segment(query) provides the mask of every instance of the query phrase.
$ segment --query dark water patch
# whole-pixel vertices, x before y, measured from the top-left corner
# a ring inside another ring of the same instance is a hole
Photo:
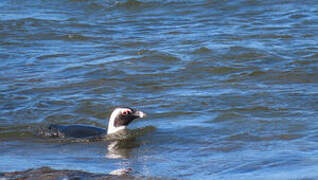
[[[218,152],[224,153],[235,152],[241,149],[242,148],[242,144],[238,143],[234,143],[232,142],[230,143],[225,141],[221,141],[218,143],[214,143],[210,145],[212,146],[208,147],[205,147],[201,149],[201,152],[210,153],[211,151],[215,153],[220,153]]]
[[[61,22],[61,23],[64,27],[71,27],[77,29],[75,28],[82,29],[80,28],[88,29],[92,29],[92,32],[84,31],[85,32],[88,34],[94,34],[95,32],[96,25],[95,22],[81,21],[79,17],[71,17],[65,21]],[[109,30],[109,33],[114,33],[117,31],[111,31],[111,30],[107,29],[103,29],[103,31],[108,32],[108,30]],[[72,31],[75,32],[81,32],[79,31]]]
[[[158,45],[159,43],[158,41],[154,39],[154,40],[149,42],[137,37],[134,37],[133,40],[129,39],[125,39],[125,40],[118,43],[119,47],[132,48],[136,48],[145,47],[153,45]],[[140,54],[139,53],[138,51],[137,53],[133,53],[136,55]]]
[[[294,14],[289,16],[291,17],[289,18],[296,19],[300,19],[308,17],[308,15],[304,14]]]
[[[78,41],[87,41],[96,39],[97,41],[98,37],[92,37],[79,34],[66,34],[68,35],[64,35],[59,38],[54,38],[57,39],[65,40]]]
[[[205,47],[201,47],[197,49],[192,52],[194,54],[205,54],[213,52],[211,49]]]
[[[226,113],[224,112],[225,113],[220,113],[216,118],[212,120],[206,121],[207,123],[220,122],[228,121],[232,121],[236,119],[240,119],[245,118],[247,117],[245,116],[244,115],[240,113],[234,112],[231,110],[230,111]]]
[[[274,34],[270,33],[268,34],[263,34],[251,35],[245,38],[261,39],[265,39],[267,40],[271,39],[275,40],[284,39],[291,39],[295,38],[290,35],[278,34]]]
[[[269,77],[265,79],[270,82],[283,84],[286,83],[300,83],[298,84],[305,83],[316,83],[317,79],[316,74],[314,73],[310,73],[294,72],[289,71],[285,72],[282,72],[278,74],[274,73],[270,73]]]
[[[134,12],[134,11],[139,10],[146,10],[151,9],[149,10],[155,9],[169,7],[181,7],[185,5],[189,5],[189,6],[193,5],[194,2],[176,1],[172,0],[164,1],[151,0],[153,1],[131,0],[128,0],[124,1],[116,1],[114,4],[116,9],[123,10],[130,10]],[[182,9],[181,9],[178,11],[186,11]],[[179,10],[174,9],[177,11]]]
[[[121,1],[123,2],[118,1],[116,4],[117,8],[121,8],[119,7],[130,9],[136,9],[141,7],[145,7],[145,6],[147,3],[141,1],[135,0],[130,0],[126,1]]]
[[[315,73],[307,72],[305,73],[297,71],[287,70],[270,70],[266,71],[260,70],[255,70],[251,72],[244,72],[237,74],[233,74],[230,79],[226,80],[230,82],[247,81],[258,81],[259,83],[274,84],[300,84],[315,83],[317,78],[315,78]]]
[[[152,60],[153,58],[153,62],[155,62],[160,61],[158,63],[166,64],[171,63],[175,63],[180,61],[180,59],[174,55],[170,53],[157,51],[144,49],[145,50],[141,50],[136,54],[141,55],[142,55],[143,58],[147,58]]]
[[[42,168],[34,169],[29,169],[25,171],[5,172],[3,172],[0,174],[2,178],[17,179],[61,179],[65,178],[72,179],[110,179],[108,180],[115,179],[135,179],[135,177],[129,176],[128,177],[128,172],[132,170],[122,171],[122,175],[120,176],[104,174],[97,174],[76,170],[58,170],[52,169],[48,167],[40,167]],[[155,179],[157,178],[152,178]]]
[[[185,33],[181,31],[170,31],[168,32],[167,33],[167,34],[172,35],[180,35]]]
[[[298,139],[303,137],[303,135],[299,134],[283,134],[267,136],[256,136],[249,133],[243,133],[239,134],[233,135],[227,138],[226,140],[231,141],[258,141],[272,141],[274,140],[285,141]]]
[[[107,2],[108,3],[101,3],[91,2],[86,6],[83,8],[88,12],[95,13],[97,11],[101,11],[106,9],[104,8],[110,8],[108,7],[112,5]]]
[[[70,55],[68,54],[48,54],[46,55],[41,55],[38,57],[36,57],[40,60],[48,59],[52,58],[56,58],[67,57]]]
[[[235,47],[230,47],[229,52],[226,56],[230,59],[243,60],[243,61],[254,60],[262,59],[262,58],[266,57],[265,52],[262,51],[262,50],[250,48],[243,47],[237,46],[233,46]]]
[[[28,82],[35,83],[40,82],[44,82],[44,80],[40,78],[30,78],[32,79],[27,79]]]
[[[54,98],[47,100],[43,102],[39,102],[42,104],[46,104],[43,106],[49,107],[56,106],[56,107],[60,106],[67,107],[65,106],[70,106],[74,105],[74,102],[73,101],[58,99],[55,98],[53,99]]]
[[[36,133],[36,130],[39,126],[35,124],[30,124],[26,125],[11,125],[1,126],[0,129],[0,136],[1,141],[8,141],[8,139],[30,138],[35,137]]]
[[[74,120],[75,116],[74,118],[74,115],[68,114],[52,114],[54,115],[50,115],[45,118],[45,121],[49,123],[63,123],[64,120],[64,123],[70,121]]]
[[[231,66],[233,67],[226,66],[223,66],[219,67],[210,67],[208,70],[208,72],[211,72],[212,74],[225,75],[235,73],[241,73],[245,71],[249,71],[250,69],[251,68],[239,67]]]

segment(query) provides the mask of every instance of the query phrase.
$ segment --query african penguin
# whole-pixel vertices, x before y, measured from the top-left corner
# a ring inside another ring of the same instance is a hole
[[[81,125],[63,125],[51,124],[48,129],[49,129],[49,132],[44,134],[47,136],[55,137],[72,138],[83,138],[112,134],[124,129],[128,128],[127,127],[134,119],[141,118],[145,117],[146,115],[144,112],[135,110],[135,109],[130,108],[127,107],[123,108],[118,108],[114,109],[112,113],[108,122],[107,133],[104,128],[94,127],[95,126]]]

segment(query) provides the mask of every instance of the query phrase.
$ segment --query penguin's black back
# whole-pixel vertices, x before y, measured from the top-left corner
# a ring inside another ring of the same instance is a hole
[[[52,124],[48,127],[49,133],[46,135],[54,137],[73,138],[84,138],[96,136],[106,135],[106,130],[102,128],[92,126],[82,125],[62,125]]]

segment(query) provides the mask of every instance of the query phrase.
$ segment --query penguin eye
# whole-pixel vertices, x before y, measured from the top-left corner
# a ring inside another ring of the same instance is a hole
[[[127,115],[131,113],[131,111],[129,110],[125,110],[121,113],[124,115]]]

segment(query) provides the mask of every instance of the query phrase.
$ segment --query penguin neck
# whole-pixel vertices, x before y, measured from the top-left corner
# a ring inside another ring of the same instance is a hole
[[[128,127],[125,126],[121,126],[117,127],[109,126],[107,132],[107,134],[112,134],[125,129]]]

